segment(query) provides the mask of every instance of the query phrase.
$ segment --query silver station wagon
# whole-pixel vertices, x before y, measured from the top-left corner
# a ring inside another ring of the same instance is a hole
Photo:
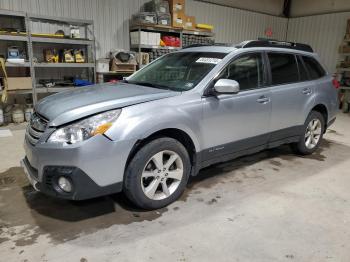
[[[332,78],[320,63],[318,58],[309,45],[286,42],[252,40],[233,46],[200,46],[187,48],[161,57],[135,73],[124,81],[114,84],[103,84],[79,88],[47,97],[37,104],[25,136],[25,156],[22,163],[28,178],[36,190],[55,197],[74,200],[81,200],[123,191],[134,204],[145,209],[161,208],[176,200],[183,192],[190,176],[198,175],[200,169],[216,163],[284,144],[290,144],[298,154],[311,154],[317,149],[327,127],[334,122],[338,108],[337,93],[332,83]]]

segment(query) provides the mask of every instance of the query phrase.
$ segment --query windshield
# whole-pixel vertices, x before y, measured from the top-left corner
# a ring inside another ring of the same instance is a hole
[[[178,91],[186,91],[195,87],[221,60],[226,55],[225,53],[197,52],[179,52],[166,55],[136,73],[127,80],[128,83],[144,85],[153,87]]]

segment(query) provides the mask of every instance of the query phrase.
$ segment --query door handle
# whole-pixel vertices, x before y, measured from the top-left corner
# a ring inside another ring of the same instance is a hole
[[[257,101],[258,103],[265,104],[269,102],[270,102],[270,98],[269,98],[265,96],[262,96],[258,98]]]
[[[310,92],[312,92],[310,88],[304,88],[302,91],[303,94],[308,95],[312,93]]]

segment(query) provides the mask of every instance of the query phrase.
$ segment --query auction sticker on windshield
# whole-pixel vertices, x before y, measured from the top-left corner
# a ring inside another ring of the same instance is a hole
[[[202,57],[198,59],[197,58],[196,63],[208,63],[213,64],[217,64],[223,59],[215,58]]]

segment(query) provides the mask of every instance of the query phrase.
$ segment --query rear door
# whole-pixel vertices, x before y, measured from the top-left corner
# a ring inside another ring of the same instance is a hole
[[[303,64],[297,61],[299,59],[294,53],[272,52],[267,52],[267,58],[269,62],[270,74],[271,98],[272,102],[271,125],[271,133],[270,142],[298,135],[301,131],[305,120],[305,109],[313,98],[314,87],[313,82],[308,80],[308,77]]]

